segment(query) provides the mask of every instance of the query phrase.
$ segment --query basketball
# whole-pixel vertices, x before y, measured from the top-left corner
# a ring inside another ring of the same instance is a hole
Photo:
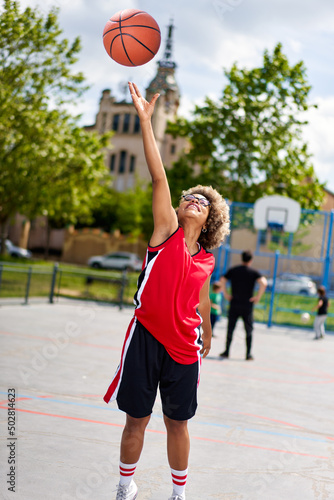
[[[305,312],[306,313],[302,313],[301,318],[302,323],[306,323],[310,320],[310,316],[311,317],[309,313]]]
[[[140,66],[150,61],[155,55],[160,47],[161,37],[160,29],[156,21],[147,13],[143,11],[135,9],[127,9],[118,12],[111,17],[104,27],[103,36],[103,44],[109,56],[118,63],[125,66]]]

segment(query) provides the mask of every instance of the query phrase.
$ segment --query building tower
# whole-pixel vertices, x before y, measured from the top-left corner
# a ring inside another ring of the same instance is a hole
[[[173,21],[169,21],[168,32],[165,50],[163,58],[158,63],[158,70],[156,75],[146,89],[146,96],[147,100],[151,99],[155,93],[159,92],[160,96],[156,104],[155,112],[152,118],[152,125],[160,152],[165,163],[169,164],[168,157],[168,145],[170,142],[166,136],[165,132],[168,121],[173,121],[176,117],[180,99],[180,92],[175,77],[175,70],[177,66],[172,57],[173,37],[173,29],[174,31]]]

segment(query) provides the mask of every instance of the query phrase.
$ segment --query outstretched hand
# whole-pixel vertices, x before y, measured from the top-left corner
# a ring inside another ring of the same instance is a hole
[[[150,120],[154,110],[155,104],[160,94],[158,93],[154,95],[149,103],[141,94],[136,84],[132,82],[129,82],[129,88],[132,99],[140,120]]]

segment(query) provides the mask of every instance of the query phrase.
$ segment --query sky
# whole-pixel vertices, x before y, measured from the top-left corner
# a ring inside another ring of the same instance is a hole
[[[59,21],[63,36],[72,40],[77,36],[81,37],[82,47],[76,69],[82,71],[90,88],[75,106],[74,113],[82,115],[81,123],[87,125],[94,123],[102,90],[109,87],[116,98],[124,97],[122,84],[132,79],[142,90],[146,88],[156,73],[157,63],[163,56],[167,34],[167,27],[172,18],[175,27],[173,39],[173,58],[177,65],[175,76],[181,92],[179,114],[188,117],[195,104],[200,104],[206,96],[219,98],[225,85],[224,69],[229,69],[235,61],[239,67],[253,68],[262,64],[263,52],[267,49],[270,53],[279,41],[283,44],[283,51],[287,56],[291,65],[303,60],[307,69],[308,80],[311,85],[310,102],[319,107],[308,110],[306,118],[309,122],[304,131],[304,137],[308,144],[316,174],[321,182],[325,182],[328,189],[334,191],[334,0],[170,0],[166,1],[152,0],[120,0],[116,1],[100,0],[19,0],[21,8],[38,6],[45,13],[53,6],[60,8]],[[152,61],[140,67],[130,68],[117,64],[107,55],[102,42],[102,34],[104,26],[110,17],[120,10],[129,8],[144,10],[154,17],[161,29],[162,41],[159,51]]]

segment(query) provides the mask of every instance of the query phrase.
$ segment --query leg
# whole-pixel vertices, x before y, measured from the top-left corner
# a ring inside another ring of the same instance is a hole
[[[229,355],[229,351],[230,347],[233,337],[234,330],[239,316],[239,312],[234,308],[230,307],[228,315],[228,324],[227,331],[226,346],[224,354],[225,354],[227,358]]]
[[[314,323],[315,339],[319,339],[321,336],[321,331],[320,327],[321,321],[321,316],[319,315],[318,314],[315,318]]]
[[[197,388],[199,380],[200,364],[199,358],[193,363],[184,365],[177,362],[166,351],[161,368],[160,391],[164,420],[167,432],[167,452],[169,464],[171,468],[171,472],[173,485],[173,493],[169,500],[178,498],[180,500],[185,498],[185,491],[188,469],[188,462],[190,446],[190,441],[187,424],[189,419],[195,415],[197,404]]]
[[[138,461],[143,447],[145,429],[150,419],[150,415],[142,418],[135,418],[126,414],[126,423],[122,434],[120,452],[120,463],[119,465],[120,479],[117,492],[116,500],[126,499],[133,500],[137,498],[138,489],[133,479]]]
[[[242,314],[242,318],[243,320],[246,333],[246,359],[250,359],[251,353],[252,342],[253,320],[253,310],[251,309],[246,309]]]
[[[167,451],[169,464],[172,469],[181,470],[187,469],[188,465],[188,460],[190,448],[190,442],[187,424],[187,420],[183,421],[173,420],[164,415],[164,420],[167,432]]]
[[[322,320],[320,325],[320,329],[321,335],[320,333],[321,338],[324,338],[325,336],[325,323],[327,316],[328,315],[321,315]]]
[[[164,420],[167,431],[167,449],[168,459],[171,470],[173,489],[172,497],[168,500],[173,500],[174,498],[185,499],[185,493],[188,471],[188,462],[190,447],[190,442],[187,424],[187,420],[180,421],[171,419],[164,415]]]
[[[132,328],[128,331],[122,354],[123,369],[117,392],[117,401],[119,408],[126,413],[126,423],[122,434],[120,450],[120,462],[119,466],[120,478],[117,493],[116,500],[133,500],[137,497],[138,489],[133,479],[143,446],[146,427],[149,421],[156,395],[159,377],[159,371],[161,355],[161,345],[140,323],[135,320]]]
[[[146,417],[140,418],[133,418],[126,414],[126,424],[123,431],[121,442],[120,455],[120,459],[122,463],[129,464],[133,464],[138,462],[143,447],[145,430],[148,423],[150,419],[150,415]]]
[[[212,337],[214,337],[214,327],[219,317],[218,315],[211,313],[210,314],[210,318],[212,333]]]
[[[173,493],[169,500],[177,499],[182,500],[185,498],[185,489],[187,480],[188,468],[188,462],[190,446],[190,440],[188,430],[188,420],[194,416],[197,406],[197,388],[199,377],[200,362],[199,360],[189,365],[183,365],[173,360],[167,352],[162,367],[162,375],[160,383],[160,390],[165,424],[167,432],[167,452],[169,464],[171,468],[171,474],[173,486]]]

